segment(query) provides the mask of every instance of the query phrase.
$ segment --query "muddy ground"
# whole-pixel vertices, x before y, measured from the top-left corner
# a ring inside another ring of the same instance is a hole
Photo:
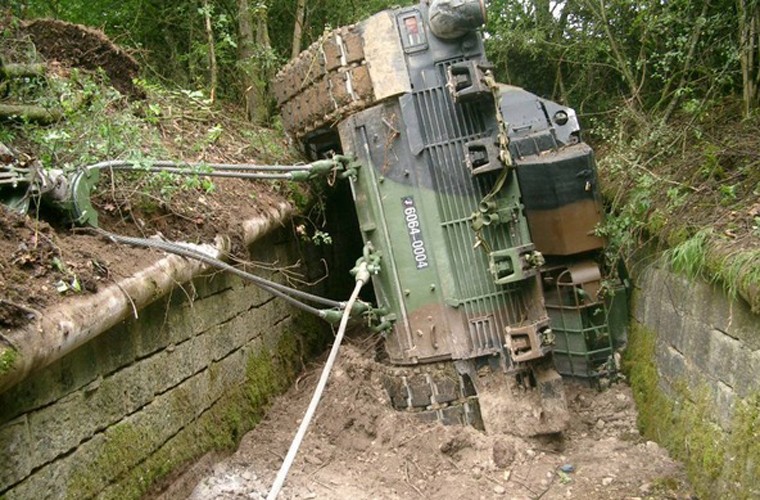
[[[667,452],[655,443],[644,440],[637,431],[635,407],[629,387],[621,382],[603,391],[573,382],[565,387],[571,416],[569,428],[563,435],[542,439],[522,439],[503,432],[481,432],[471,428],[426,424],[391,409],[380,380],[382,371],[363,342],[354,342],[343,347],[323,399],[279,498],[299,499],[378,498],[386,499],[429,498],[451,499],[470,498],[562,499],[691,498],[683,467],[669,458]],[[244,437],[237,451],[229,457],[207,456],[156,497],[160,498],[225,499],[264,498],[281,464],[313,392],[322,366],[315,366],[305,372],[287,394],[277,399],[260,425]]]

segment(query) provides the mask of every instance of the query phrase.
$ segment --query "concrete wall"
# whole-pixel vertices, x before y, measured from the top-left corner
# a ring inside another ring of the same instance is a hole
[[[330,335],[325,323],[302,314],[257,288],[220,273],[194,280],[140,311],[139,318],[122,323],[55,363],[0,395],[0,496],[8,499],[49,498],[137,498],[174,470],[211,450],[234,448],[242,435],[256,424],[271,396],[286,389],[305,361],[323,349]],[[300,258],[288,230],[284,229],[257,242],[252,249],[252,259],[286,266]]]
[[[730,299],[719,287],[681,277],[653,265],[646,268],[637,277],[638,290],[634,304],[634,331],[631,340],[634,353],[630,359],[634,391],[639,393],[640,413],[645,432],[660,439],[679,458],[685,461],[701,497],[760,498],[760,316],[752,314],[747,303],[741,299]],[[654,364],[656,380],[647,380],[646,366],[649,362]],[[652,353],[640,348],[650,341]]]

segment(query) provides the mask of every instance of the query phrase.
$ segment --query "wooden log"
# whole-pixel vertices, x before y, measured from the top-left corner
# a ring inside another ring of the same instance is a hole
[[[59,121],[63,118],[63,114],[60,110],[50,109],[35,105],[26,105],[0,104],[0,120],[27,121],[45,125]]]
[[[42,76],[46,74],[46,65],[41,63],[23,64],[18,64],[12,63],[4,64],[0,60],[0,80],[30,76]]]
[[[160,260],[94,295],[80,297],[39,312],[34,322],[14,330],[3,331],[0,337],[0,393],[24,379],[29,373],[46,367],[145,307],[177,286],[213,269],[207,265],[176,255],[168,255]],[[290,205],[283,203],[271,208],[265,216],[244,222],[243,238],[246,245],[251,245],[255,240],[282,225],[293,216],[293,210]],[[229,242],[224,238],[219,238],[215,246],[205,245],[209,254],[219,259],[229,250]]]

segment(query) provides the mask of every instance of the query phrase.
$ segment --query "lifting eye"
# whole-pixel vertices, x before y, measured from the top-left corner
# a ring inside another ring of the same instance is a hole
[[[555,112],[553,119],[556,124],[560,126],[564,125],[568,122],[569,118],[569,117],[566,111],[562,110]]]

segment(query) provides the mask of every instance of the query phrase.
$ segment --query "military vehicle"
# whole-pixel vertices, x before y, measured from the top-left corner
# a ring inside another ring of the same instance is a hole
[[[614,375],[614,349],[624,336],[625,291],[618,280],[606,278],[600,255],[605,243],[594,231],[603,217],[593,152],[582,140],[575,110],[516,87],[495,82],[486,56],[481,29],[487,19],[483,0],[422,0],[419,5],[382,11],[362,22],[327,33],[278,72],[274,88],[285,128],[313,160],[339,154],[355,157],[358,168],[350,183],[362,238],[380,258],[382,270],[372,280],[380,311],[375,328],[383,333],[391,367],[386,384],[393,406],[428,419],[510,430],[529,435],[560,432],[567,421],[561,374],[593,380]]]

